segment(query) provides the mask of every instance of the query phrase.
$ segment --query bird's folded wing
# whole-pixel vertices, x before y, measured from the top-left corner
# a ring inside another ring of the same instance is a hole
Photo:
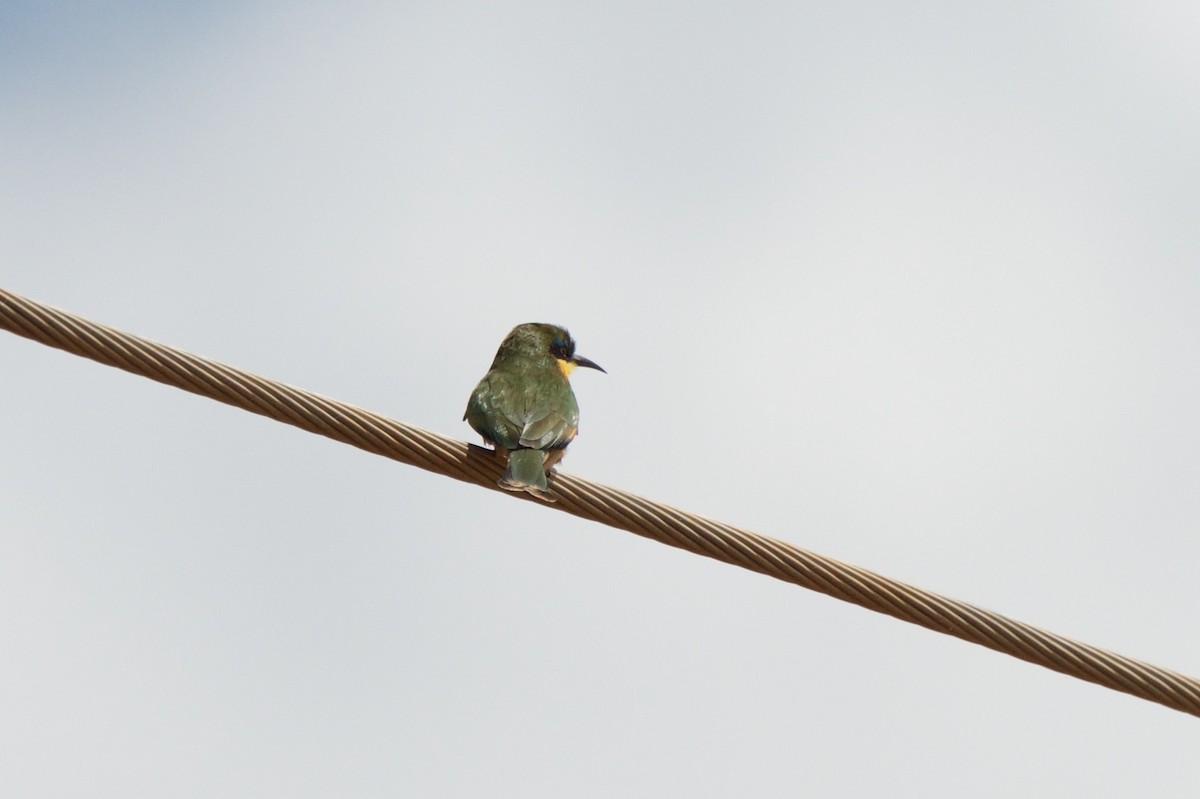
[[[563,447],[571,441],[577,432],[577,421],[570,421],[561,414],[553,411],[536,418],[531,416],[526,419],[519,439],[522,446],[540,449],[550,449]]]

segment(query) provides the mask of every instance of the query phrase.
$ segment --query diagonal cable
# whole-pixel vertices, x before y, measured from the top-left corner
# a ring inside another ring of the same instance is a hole
[[[780,541],[560,472],[553,483],[559,503],[547,506],[804,587],[1088,681],[1200,716],[1200,680],[1060,636],[1037,627],[870,572]],[[501,468],[488,451],[337,401],[110,328],[0,289],[0,326],[18,335],[307,430],[419,468],[494,490]]]

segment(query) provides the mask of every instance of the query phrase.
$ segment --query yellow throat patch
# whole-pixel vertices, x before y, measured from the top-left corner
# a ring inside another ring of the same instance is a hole
[[[555,359],[561,373],[563,374],[564,378],[568,378],[577,366],[572,362],[560,359]]]

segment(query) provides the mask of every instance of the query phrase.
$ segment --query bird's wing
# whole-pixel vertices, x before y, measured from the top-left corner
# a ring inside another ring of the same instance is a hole
[[[577,412],[571,420],[559,412],[547,412],[539,416],[527,415],[519,440],[523,446],[539,449],[552,449],[566,446],[574,437],[577,431],[578,419]]]
[[[483,378],[473,393],[464,416],[471,426],[487,440],[508,450],[518,446],[523,424],[518,420],[512,419],[500,409],[500,404],[496,400],[503,391],[505,380],[495,381],[490,374]]]

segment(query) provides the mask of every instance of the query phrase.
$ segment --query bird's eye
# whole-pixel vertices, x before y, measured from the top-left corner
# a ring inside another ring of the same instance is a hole
[[[552,342],[551,351],[557,358],[564,360],[570,360],[573,356],[574,345],[572,341],[568,339],[561,339],[556,339]]]

